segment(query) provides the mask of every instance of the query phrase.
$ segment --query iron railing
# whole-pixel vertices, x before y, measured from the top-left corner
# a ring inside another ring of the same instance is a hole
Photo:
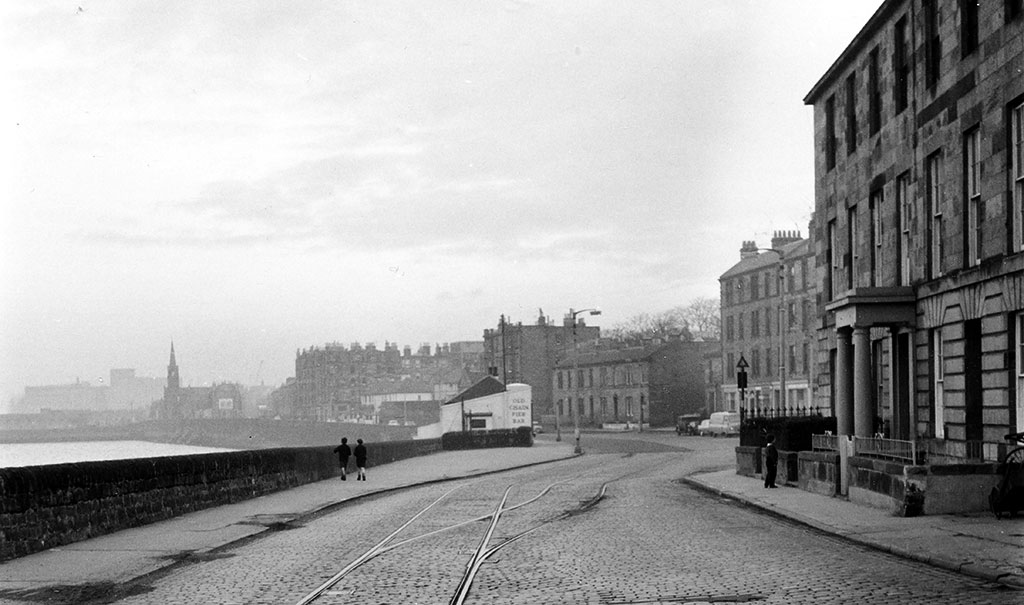
[[[1015,446],[1012,442],[956,441],[940,439],[921,439],[915,443],[911,441],[874,437],[870,438],[854,437],[854,455],[900,461],[910,464],[947,464],[997,462],[1002,460],[1008,450]],[[815,434],[810,437],[813,451],[838,451],[838,436],[827,434]]]
[[[914,442],[906,440],[890,439],[878,437],[853,437],[853,449],[854,455],[901,461],[910,464],[915,464],[919,458],[915,451]]]
[[[1001,460],[1008,450],[1015,445],[1011,442],[987,442],[978,440],[962,441],[956,441],[941,439],[925,439],[922,444],[929,463],[966,463],[997,462]]]
[[[838,438],[836,435],[828,434],[811,434],[812,451],[838,451]]]
[[[822,406],[789,406],[780,408],[774,407],[766,407],[753,406],[740,409],[741,419],[752,418],[788,418],[818,416],[831,416],[831,408]]]

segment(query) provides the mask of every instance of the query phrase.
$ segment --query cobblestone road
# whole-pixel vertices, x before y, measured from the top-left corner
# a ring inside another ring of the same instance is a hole
[[[135,590],[146,592],[120,600],[125,604],[263,603],[295,604],[438,497],[458,487],[395,538],[396,542],[434,531],[438,533],[401,545],[354,570],[314,602],[320,604],[448,603],[489,522],[483,520],[457,525],[490,514],[508,486],[513,485],[507,505],[519,504],[552,488],[535,502],[504,514],[491,543],[499,543],[525,529],[540,528],[502,550],[482,566],[466,603],[585,603],[598,604],[746,602],[799,604],[806,603],[1022,603],[1024,593],[872,551],[684,487],[676,479],[702,466],[702,455],[648,442],[588,439],[587,455],[577,459],[486,477],[424,487],[363,501],[231,550],[225,556],[180,568]]]

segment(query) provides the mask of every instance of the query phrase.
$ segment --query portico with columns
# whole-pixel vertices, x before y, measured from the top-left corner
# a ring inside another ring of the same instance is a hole
[[[873,359],[873,342],[885,340],[884,348],[888,353],[890,384],[887,392],[893,400],[892,437],[909,439],[913,437],[912,354],[914,348],[910,345],[915,325],[916,305],[912,287],[892,287],[888,288],[857,288],[826,305],[826,311],[834,314],[834,328],[836,332],[835,407],[838,434],[842,436],[871,437],[877,432],[876,422],[880,402],[875,399],[878,392],[876,381],[881,379],[874,370],[877,359]]]

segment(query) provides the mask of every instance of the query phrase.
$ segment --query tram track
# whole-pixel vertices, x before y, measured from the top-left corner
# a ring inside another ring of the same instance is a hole
[[[503,514],[512,512],[537,502],[549,494],[557,487],[566,483],[562,481],[551,483],[531,497],[512,505],[508,505],[508,498],[515,485],[509,485],[491,512],[399,540],[395,539],[435,507],[466,486],[459,486],[446,492],[416,512],[385,537],[364,551],[339,571],[298,601],[294,605],[310,605],[316,602],[340,582],[374,559],[394,550],[483,521],[489,521],[486,529],[466,563],[463,573],[449,602],[452,605],[462,605],[466,601],[475,578],[484,563],[504,548],[524,538],[548,524],[565,519],[593,507],[604,498],[609,484],[616,479],[602,483],[595,495],[581,502],[578,506],[538,520],[527,527],[504,537],[500,542],[491,544]]]

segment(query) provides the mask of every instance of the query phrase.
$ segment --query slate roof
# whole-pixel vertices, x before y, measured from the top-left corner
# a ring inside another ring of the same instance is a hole
[[[487,396],[505,391],[505,385],[498,379],[487,374],[486,376],[445,403],[445,405]]]
[[[754,256],[742,259],[720,276],[720,280],[747,273],[756,270],[777,266],[779,259],[778,253],[774,251],[763,251]],[[806,238],[799,241],[783,245],[780,249],[787,258],[800,257],[807,253],[810,245],[810,239]]]

